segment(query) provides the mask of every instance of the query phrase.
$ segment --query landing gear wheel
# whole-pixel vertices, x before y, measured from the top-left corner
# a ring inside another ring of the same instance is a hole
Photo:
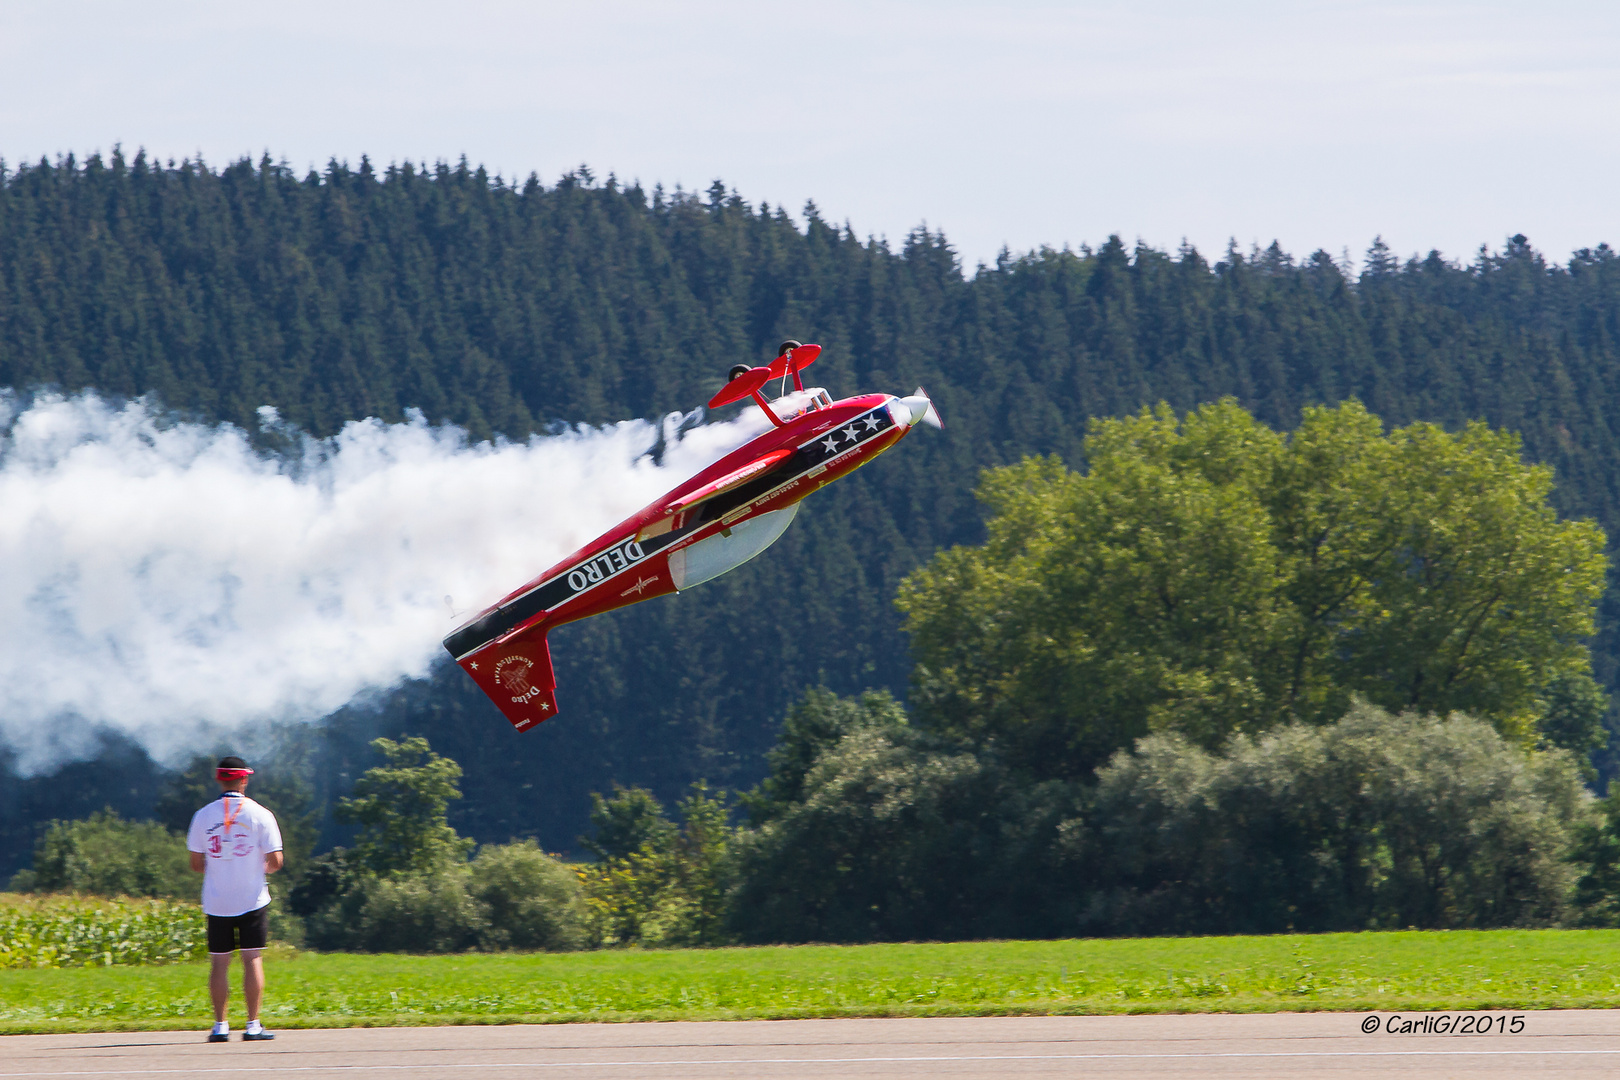
[[[798,340],[788,339],[779,346],[776,356],[780,357],[791,350],[799,347],[803,344]]]
[[[728,382],[735,380],[738,376],[746,373],[751,370],[750,365],[744,364],[736,364],[730,370],[728,376]]]

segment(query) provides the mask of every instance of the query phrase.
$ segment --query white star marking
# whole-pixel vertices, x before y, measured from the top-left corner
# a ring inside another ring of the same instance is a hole
[[[541,712],[544,713],[548,712],[550,707],[548,703],[542,702],[540,709]]]
[[[879,427],[880,422],[876,416],[868,416],[862,419],[866,425],[868,430],[874,430]]]
[[[477,662],[472,662],[470,666],[473,670],[477,670],[478,666]]]
[[[829,436],[822,444],[827,450],[829,452],[836,452],[837,446],[833,436]]]
[[[841,429],[840,434],[844,435],[852,442],[858,441],[859,437],[852,424],[849,428]]]

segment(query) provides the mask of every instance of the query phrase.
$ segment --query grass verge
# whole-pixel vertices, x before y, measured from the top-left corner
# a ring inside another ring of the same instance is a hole
[[[1620,930],[1504,930],[1167,939],[1089,940],[435,956],[320,954],[281,949],[267,958],[266,1022],[280,1028],[656,1020],[708,1020],[812,1017],[1200,1012],[1528,1009],[1620,1006]],[[209,1019],[204,965],[180,964],[158,967],[0,971],[0,1033],[151,1030],[201,1026]],[[233,988],[233,1018],[240,1023],[240,998]]]

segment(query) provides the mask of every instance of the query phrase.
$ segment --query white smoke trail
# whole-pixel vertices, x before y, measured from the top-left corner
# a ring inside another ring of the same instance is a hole
[[[427,674],[449,629],[764,428],[759,413],[682,432],[677,415],[665,420],[666,448],[659,465],[649,457],[660,430],[642,420],[511,443],[471,445],[461,429],[429,426],[419,415],[400,425],[360,420],[328,440],[301,439],[301,452],[280,458],[257,453],[239,428],[167,422],[143,401],[114,406],[93,395],[40,397],[27,404],[0,393],[0,733],[26,771],[39,771],[86,751],[98,726],[125,732],[162,760],[195,748],[199,733],[276,720],[317,718],[365,691]]]

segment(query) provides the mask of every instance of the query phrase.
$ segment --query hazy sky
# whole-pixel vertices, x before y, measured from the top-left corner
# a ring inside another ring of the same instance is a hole
[[[970,266],[1000,249],[1099,242],[1112,232],[1169,247],[1186,238],[1213,255],[1229,240],[1360,254],[1379,233],[1401,254],[1436,248],[1457,259],[1520,231],[1555,258],[1620,235],[1620,3],[1147,2],[1117,3],[842,2],[528,3],[470,0],[86,3],[9,0],[0,9],[0,153],[9,161],[142,145],[163,158],[201,153],[211,164],[266,151],[299,167],[368,154],[377,162],[469,157],[509,176],[537,171],[548,184],[579,162],[623,178],[703,189],[718,177],[750,199],[798,208],[813,197],[828,217],[895,240],[921,221],[945,230]]]

